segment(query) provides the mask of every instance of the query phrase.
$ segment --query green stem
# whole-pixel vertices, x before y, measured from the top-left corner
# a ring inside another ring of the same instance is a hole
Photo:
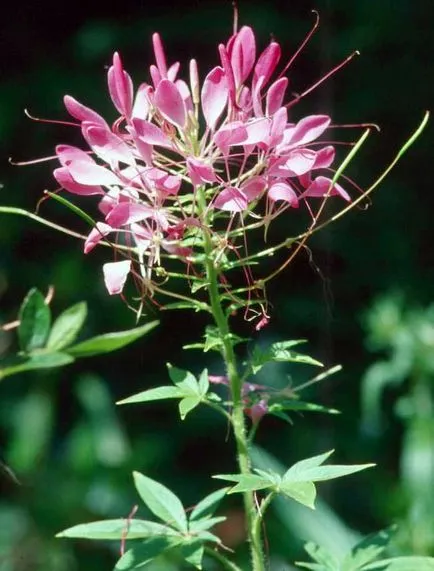
[[[219,269],[215,263],[213,246],[211,236],[208,230],[208,221],[204,220],[204,230],[203,234],[204,242],[205,264],[209,300],[213,316],[218,329],[222,345],[222,356],[224,360],[233,402],[232,423],[236,445],[238,465],[241,474],[246,475],[251,473],[251,467],[248,448],[248,441],[243,407],[242,392],[242,380],[237,367],[232,338],[227,317],[220,302],[219,279]],[[253,492],[243,492],[244,505],[248,537],[252,562],[252,571],[264,571],[265,569],[262,545],[260,534],[254,533],[254,522],[257,515]],[[201,212],[205,213],[205,199],[202,193],[198,192],[198,201]]]
[[[253,522],[253,533],[254,537],[261,541],[262,523],[264,518],[265,512],[274,498],[276,494],[274,491],[268,494],[262,501]]]
[[[213,549],[210,547],[205,547],[205,553],[220,563],[223,567],[225,569],[229,571],[242,571],[237,565],[233,563],[228,559],[221,553],[215,549]]]

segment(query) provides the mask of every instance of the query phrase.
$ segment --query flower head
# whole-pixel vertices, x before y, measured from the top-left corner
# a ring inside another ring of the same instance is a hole
[[[258,55],[254,31],[245,25],[218,47],[219,63],[205,74],[200,74],[196,60],[190,60],[188,77],[180,79],[180,62],[168,63],[162,41],[158,34],[152,35],[155,63],[150,66],[148,81],[135,88],[117,52],[108,71],[108,90],[118,116],[112,124],[70,96],[65,96],[64,102],[69,113],[78,123],[90,151],[67,145],[59,145],[55,150],[61,166],[53,172],[57,181],[67,192],[77,195],[98,197],[100,216],[85,243],[85,253],[90,252],[98,243],[110,241],[115,247],[117,259],[104,265],[105,283],[110,294],[121,293],[129,272],[133,275],[144,295],[152,295],[156,285],[155,275],[167,275],[161,268],[163,258],[178,260],[189,267],[200,260],[202,232],[209,232],[221,259],[241,259],[240,248],[247,256],[245,230],[250,227],[267,229],[274,218],[312,198],[322,198],[335,195],[349,201],[349,194],[333,180],[330,171],[335,158],[334,146],[317,141],[330,126],[331,120],[328,115],[312,115],[296,120],[288,116],[288,79],[276,73],[282,52],[279,44],[274,40]]]

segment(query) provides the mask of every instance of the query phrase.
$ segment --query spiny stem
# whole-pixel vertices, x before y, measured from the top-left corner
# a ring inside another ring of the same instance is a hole
[[[248,441],[243,408],[242,393],[242,380],[239,374],[227,316],[224,311],[220,301],[219,282],[219,271],[214,258],[214,249],[208,227],[209,220],[203,220],[203,231],[205,263],[209,301],[214,319],[218,329],[222,345],[222,356],[225,363],[233,403],[232,422],[237,452],[238,465],[241,474],[246,475],[251,474],[251,467],[248,448]],[[265,571],[261,535],[254,532],[254,524],[257,513],[255,506],[253,492],[244,492],[243,496],[247,530],[250,547],[252,571]],[[198,202],[202,215],[206,217],[206,204],[203,192],[198,191]]]

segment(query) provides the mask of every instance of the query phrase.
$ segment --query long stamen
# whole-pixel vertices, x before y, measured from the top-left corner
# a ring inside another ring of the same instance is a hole
[[[320,19],[319,14],[316,10],[312,10],[315,16],[315,21],[313,26],[299,47],[296,51],[283,69],[279,74],[278,78],[282,77],[290,67],[302,51],[318,28]]]
[[[304,97],[310,93],[325,81],[346,65],[356,56],[360,55],[360,51],[356,50],[346,58],[340,63],[327,73],[310,87],[299,95],[294,99],[284,106],[288,108],[288,109],[300,101]]]

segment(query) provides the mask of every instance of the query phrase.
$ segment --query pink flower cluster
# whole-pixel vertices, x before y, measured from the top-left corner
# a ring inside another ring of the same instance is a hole
[[[316,142],[331,124],[327,115],[312,115],[295,122],[289,120],[285,101],[288,79],[275,74],[281,55],[280,45],[273,40],[258,57],[252,28],[244,26],[219,48],[220,64],[207,73],[200,88],[198,67],[195,60],[190,61],[188,82],[178,78],[179,62],[168,65],[159,34],[152,35],[156,63],[150,66],[150,83],[143,83],[136,90],[117,53],[108,72],[109,94],[119,116],[111,126],[97,113],[67,95],[64,100],[68,112],[80,123],[83,136],[92,152],[67,145],[59,145],[56,150],[61,166],[54,171],[55,178],[64,189],[76,195],[97,195],[103,221],[98,221],[85,242],[84,250],[87,254],[103,239],[123,245],[117,252],[117,258],[127,251],[128,257],[104,265],[105,283],[110,294],[120,293],[130,272],[143,281],[151,292],[152,272],[165,254],[189,262],[194,259],[192,245],[186,245],[186,239],[206,227],[213,233],[213,219],[227,222],[219,227],[227,231],[236,215],[244,221],[251,216],[269,223],[272,218],[289,208],[297,208],[305,198],[338,195],[349,201],[348,193],[327,176],[335,157],[334,147]],[[196,196],[199,191],[205,199],[200,203]]]

